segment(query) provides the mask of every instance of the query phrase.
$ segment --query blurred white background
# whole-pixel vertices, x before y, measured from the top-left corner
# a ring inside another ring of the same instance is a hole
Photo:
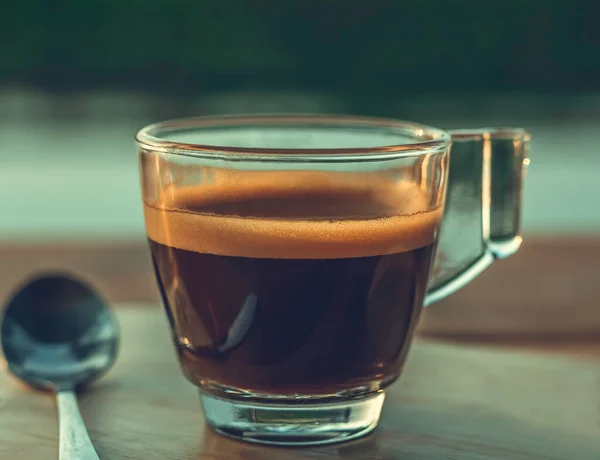
[[[131,93],[90,92],[59,95],[28,89],[8,88],[0,93],[0,209],[0,241],[142,240],[144,235],[134,135],[139,128],[148,123],[171,117],[223,113],[292,111],[343,113],[349,110],[343,103],[318,94],[253,92],[229,93],[182,101]],[[468,99],[431,96],[392,102],[385,114],[445,128],[493,126],[522,126],[532,133],[531,162],[526,183],[523,226],[525,234],[575,235],[600,234],[600,145],[600,96],[592,95],[567,98],[500,94]]]

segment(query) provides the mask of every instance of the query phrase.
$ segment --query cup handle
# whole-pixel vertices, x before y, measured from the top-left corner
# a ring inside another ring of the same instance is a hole
[[[449,295],[467,284],[492,264],[494,260],[507,257],[515,253],[521,244],[520,228],[523,182],[528,161],[528,146],[530,135],[522,129],[491,129],[450,131],[452,138],[445,211],[438,239],[436,253],[424,302],[426,306]]]

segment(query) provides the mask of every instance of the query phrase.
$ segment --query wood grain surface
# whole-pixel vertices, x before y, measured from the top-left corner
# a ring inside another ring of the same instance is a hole
[[[425,311],[421,323],[421,333],[438,337],[502,341],[508,343],[543,340],[582,341],[600,343],[600,310],[597,306],[600,292],[600,237],[583,238],[561,237],[546,238],[526,237],[523,247],[515,256],[498,262],[465,288]],[[71,271],[93,282],[112,302],[154,302],[158,299],[147,248],[143,241],[126,243],[99,243],[63,245],[42,244],[34,245],[0,245],[0,299],[6,295],[34,271],[57,268]]]
[[[201,414],[196,389],[181,376],[161,308],[155,305],[144,308],[121,307],[117,309],[123,335],[122,349],[116,366],[107,376],[79,396],[82,412],[101,460],[147,459],[152,460],[298,460],[302,459],[439,460],[596,460],[600,458],[600,357],[527,353],[475,347],[442,344],[422,339],[414,344],[403,376],[389,390],[380,426],[371,436],[349,443],[309,449],[286,449],[262,447],[230,440],[215,434],[207,428]],[[30,460],[57,458],[58,431],[55,404],[51,395],[36,393],[17,383],[3,370],[0,374],[0,458]]]

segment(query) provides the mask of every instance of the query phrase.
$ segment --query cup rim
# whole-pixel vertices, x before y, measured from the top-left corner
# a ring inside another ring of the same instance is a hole
[[[176,155],[210,158],[221,158],[226,160],[261,161],[269,160],[276,161],[368,161],[417,156],[445,151],[451,143],[451,137],[449,133],[441,129],[408,121],[384,118],[329,114],[284,114],[252,114],[205,116],[173,119],[147,125],[138,131],[135,137],[136,143],[140,149]],[[254,125],[273,126],[295,125],[302,126],[324,126],[388,130],[412,138],[410,143],[340,148],[295,148],[247,147],[179,142],[165,138],[170,134],[181,132],[192,132],[196,130],[227,127],[245,127]]]

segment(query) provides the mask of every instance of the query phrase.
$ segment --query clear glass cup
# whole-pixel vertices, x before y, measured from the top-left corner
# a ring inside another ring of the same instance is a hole
[[[183,373],[200,391],[203,410],[210,427],[221,433],[253,442],[293,445],[320,444],[355,438],[376,428],[384,399],[384,389],[400,375],[425,298],[445,205],[451,136],[445,131],[408,122],[339,116],[275,115],[195,118],[158,123],[142,129],[137,135],[146,228],[156,275]],[[430,295],[436,299],[471,279],[486,264],[464,264],[450,268],[457,275],[438,284]],[[494,137],[482,131],[479,136],[460,134],[460,141],[484,142]],[[486,243],[478,261],[494,256]]]

